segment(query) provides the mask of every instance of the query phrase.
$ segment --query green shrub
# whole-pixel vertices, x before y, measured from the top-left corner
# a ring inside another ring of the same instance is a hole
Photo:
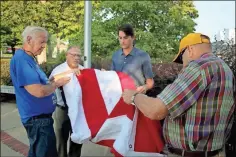
[[[41,64],[40,65],[41,69],[45,72],[45,74],[49,77],[53,69],[58,65],[66,61],[65,51],[61,51],[63,52],[58,53],[56,58],[53,58],[49,60],[48,61]]]
[[[12,85],[12,84],[10,76],[10,59],[2,59],[1,57],[1,85]]]
[[[109,70],[111,66],[111,60],[112,59],[108,58],[95,57],[92,59],[91,68],[100,69],[104,69]]]
[[[1,77],[1,85],[12,86],[13,86],[12,79],[11,81],[10,74],[7,76]]]
[[[52,71],[56,66],[60,64],[61,63],[55,62],[45,62],[41,64],[40,63],[40,67],[47,76],[48,77],[49,77]]]
[[[171,62],[172,63],[161,63],[153,64],[153,71],[154,75],[155,75],[153,79],[154,79],[154,87],[150,90],[147,93],[148,96],[155,97],[168,85],[172,83],[176,78],[178,74],[182,68],[182,65]]]
[[[56,60],[57,64],[58,64],[62,63],[66,61],[66,57],[64,49],[62,52],[61,50],[61,52],[57,54]]]

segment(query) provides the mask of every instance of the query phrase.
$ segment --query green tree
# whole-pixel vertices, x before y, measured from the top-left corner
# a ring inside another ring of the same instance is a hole
[[[220,41],[215,38],[215,42],[212,43],[212,49],[213,53],[217,55],[220,58],[226,62],[231,69],[235,77],[236,77],[236,53],[235,48],[236,48],[235,44],[235,40],[232,38],[233,39],[220,40]]]
[[[16,37],[15,33],[12,33],[12,30],[8,27],[0,26],[0,30],[1,30],[0,34],[1,38],[1,51],[3,47],[10,46],[12,51],[13,56],[15,52],[15,47],[18,43],[19,41]]]
[[[192,1],[100,1],[99,6],[97,7],[93,7],[92,36],[92,50],[93,56],[100,56],[102,57],[111,56],[113,52],[119,48],[119,44],[117,38],[117,29],[119,25],[126,23],[132,24],[135,29],[136,35],[136,46],[148,52],[151,56],[153,58],[164,61],[170,61],[178,50],[179,41],[182,37],[192,31],[193,33],[195,24],[194,19],[198,17],[198,13],[194,6]],[[81,39],[77,38],[80,43]]]
[[[81,20],[83,16],[84,12],[84,2],[82,1],[48,1],[44,3],[43,4],[44,12],[43,19],[46,26],[45,26],[51,33],[56,35],[57,46],[57,50],[59,53],[59,44],[61,39],[67,40],[70,38],[74,37],[75,33],[80,31],[81,27]]]
[[[83,15],[84,11],[84,1],[2,1],[1,4],[1,27],[9,27],[14,35],[16,33],[16,38],[21,41],[21,33],[24,28],[29,25],[35,25],[44,27],[48,30],[51,35],[55,34],[57,38],[57,42],[59,43],[61,39],[68,40],[69,37],[73,37],[73,35],[81,29],[80,20]],[[49,57],[52,55],[50,53]],[[50,45],[50,40],[49,43]]]
[[[21,34],[22,30],[28,25],[32,25],[36,23],[38,20],[38,15],[36,15],[36,11],[39,10],[39,2],[37,1],[32,1],[29,6],[29,2],[23,1],[2,1],[1,4],[1,27],[6,27],[10,28],[11,32],[11,34],[15,34],[17,39],[20,41],[19,44],[21,44]],[[8,34],[7,34],[5,35],[10,35]]]

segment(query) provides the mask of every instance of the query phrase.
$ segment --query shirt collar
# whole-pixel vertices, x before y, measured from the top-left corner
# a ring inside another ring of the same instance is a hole
[[[215,54],[211,53],[205,52],[207,53],[204,53],[201,55],[199,59],[197,59],[197,60],[201,59],[202,58],[206,58],[211,56],[215,56],[213,55]],[[195,61],[195,60],[191,60],[188,64],[191,62]],[[188,66],[188,65],[187,64],[187,66]]]
[[[136,48],[134,46],[133,49],[131,51],[128,55],[135,56],[136,52]],[[123,51],[124,50],[120,49],[120,55],[124,55]]]
[[[203,54],[202,54],[200,58],[206,58],[213,55],[212,53],[207,53],[207,52]]]

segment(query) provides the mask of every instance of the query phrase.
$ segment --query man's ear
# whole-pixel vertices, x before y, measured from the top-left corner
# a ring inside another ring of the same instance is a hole
[[[194,47],[192,46],[188,46],[187,49],[188,55],[190,59],[192,59],[194,55]]]
[[[32,39],[32,37],[31,36],[27,36],[27,43],[30,44],[30,42]]]
[[[131,36],[133,40],[133,47],[136,43],[136,37],[135,36]]]

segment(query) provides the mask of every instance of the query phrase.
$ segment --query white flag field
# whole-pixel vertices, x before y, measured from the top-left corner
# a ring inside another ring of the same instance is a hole
[[[163,150],[164,145],[164,141],[162,137],[162,129],[159,121],[151,120],[143,115],[135,106],[126,104],[123,100],[122,93],[125,89],[136,89],[133,79],[124,73],[112,71],[102,71],[95,69],[84,69],[79,76],[73,76],[69,84],[69,85],[63,87],[67,103],[69,107],[68,115],[70,119],[73,132],[71,136],[72,141],[81,144],[90,141],[97,144],[109,147],[111,148],[111,152],[116,156],[151,156],[164,157],[164,155],[159,153]]]

